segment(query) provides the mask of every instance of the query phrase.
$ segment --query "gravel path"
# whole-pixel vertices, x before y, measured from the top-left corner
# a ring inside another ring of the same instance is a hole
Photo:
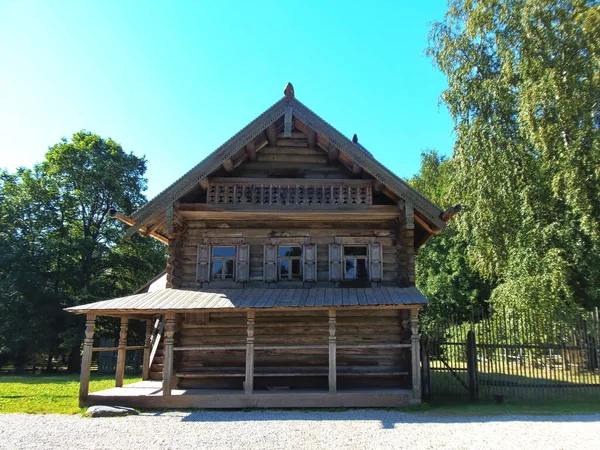
[[[575,416],[436,417],[383,410],[351,410],[338,412],[316,411],[256,411],[208,411],[151,413],[121,418],[84,418],[77,416],[8,414],[0,415],[0,448],[5,449],[174,449],[329,449],[404,448],[411,450],[437,448],[510,449],[517,448],[556,449],[570,448],[585,449],[600,449],[600,414]]]

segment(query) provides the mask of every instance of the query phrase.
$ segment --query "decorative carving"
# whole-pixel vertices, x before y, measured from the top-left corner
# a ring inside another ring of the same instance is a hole
[[[413,204],[409,202],[405,202],[405,206],[406,228],[410,230],[414,230],[415,227],[414,210]]]
[[[93,345],[94,328],[95,324],[95,316],[91,317],[93,318],[88,318],[86,321],[85,335],[84,342],[84,346],[92,347]]]
[[[126,347],[127,345],[127,340],[128,322],[128,318],[124,317],[121,318],[119,337],[119,347]]]
[[[291,137],[292,127],[292,107],[288,105],[288,106],[285,107],[284,111],[284,137]]]
[[[175,326],[175,318],[172,316],[167,315],[165,322],[164,332],[165,334],[165,346],[173,346],[174,344]]]
[[[146,324],[144,347],[149,348],[151,347],[152,343],[152,332],[153,328],[152,321],[147,319]]]
[[[336,184],[305,184],[299,185],[289,184],[241,184],[215,183],[210,186],[207,192],[207,204],[220,205],[239,205],[250,204],[255,205],[294,206],[319,206],[340,205],[345,206],[372,205],[372,185],[359,186]]]
[[[293,87],[292,83],[288,82],[284,90],[284,96],[287,98],[291,99],[295,97],[294,87]]]

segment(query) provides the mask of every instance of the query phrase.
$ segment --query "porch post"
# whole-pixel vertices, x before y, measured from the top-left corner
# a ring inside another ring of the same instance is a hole
[[[420,349],[420,336],[418,333],[418,316],[419,308],[412,308],[410,314],[411,334],[412,352],[412,376],[413,400],[421,402],[421,384]]]
[[[164,353],[163,380],[163,395],[167,396],[171,395],[173,372],[173,364],[174,354],[173,349],[174,345],[175,323],[175,313],[167,313],[165,316],[165,330]]]
[[[332,394],[336,393],[337,387],[336,344],[336,310],[332,307],[329,311],[329,380],[329,393]]]
[[[153,331],[152,319],[148,319],[146,322],[145,340],[144,345],[143,362],[142,379],[145,381],[149,379],[150,369],[149,365],[150,363],[150,356],[152,340],[152,329]]]
[[[117,358],[116,371],[116,387],[122,387],[123,383],[125,367],[126,359],[127,336],[128,328],[128,324],[129,318],[125,316],[121,317],[119,338]]]
[[[86,325],[81,367],[80,382],[80,392],[79,396],[81,405],[82,400],[88,395],[89,391],[90,372],[91,368],[93,343],[94,330],[96,314],[89,311],[86,316]]]
[[[254,337],[255,315],[255,311],[248,311],[247,316],[247,333],[246,356],[246,364],[245,381],[244,386],[246,394],[252,394],[253,390],[254,364]]]

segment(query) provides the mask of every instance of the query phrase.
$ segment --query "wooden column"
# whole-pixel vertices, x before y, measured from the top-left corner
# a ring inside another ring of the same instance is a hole
[[[174,354],[173,349],[174,345],[175,323],[175,313],[167,313],[165,316],[165,322],[164,333],[165,333],[164,348],[163,383],[163,395],[167,396],[171,395],[173,375],[173,366]]]
[[[253,390],[254,364],[254,337],[255,315],[255,311],[248,311],[247,316],[247,334],[246,357],[246,366],[245,381],[244,386],[246,394],[252,394]]]
[[[122,387],[123,385],[126,357],[127,337],[128,325],[129,317],[121,317],[119,339],[117,355],[116,374],[116,381],[115,383],[116,387]]]
[[[410,321],[412,336],[411,334],[412,366],[412,377],[413,399],[420,402],[421,400],[421,378],[420,355],[420,336],[418,333],[418,315],[419,309],[414,307],[411,311]]]
[[[336,345],[336,310],[332,308],[329,311],[329,393],[332,394],[336,393],[337,388]]]
[[[82,400],[89,394],[89,385],[92,356],[94,329],[96,314],[94,313],[88,312],[86,318],[86,323],[84,343],[80,379],[80,406]]]
[[[143,367],[142,378],[144,381],[149,380],[150,370],[150,359],[152,340],[152,336],[153,328],[152,319],[148,319],[146,322],[145,340],[144,345],[143,363]]]

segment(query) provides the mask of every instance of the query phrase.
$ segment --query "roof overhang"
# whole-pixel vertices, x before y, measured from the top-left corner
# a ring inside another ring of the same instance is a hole
[[[313,309],[337,307],[404,307],[425,305],[429,302],[416,287],[401,288],[397,287],[380,287],[378,288],[350,288],[346,289],[326,288],[296,289],[260,289],[256,288],[234,289],[214,289],[197,291],[174,289],[165,289],[66,308],[67,312],[80,313],[94,312],[107,315],[142,314],[152,314],[169,312],[183,312],[264,309],[308,308]]]

